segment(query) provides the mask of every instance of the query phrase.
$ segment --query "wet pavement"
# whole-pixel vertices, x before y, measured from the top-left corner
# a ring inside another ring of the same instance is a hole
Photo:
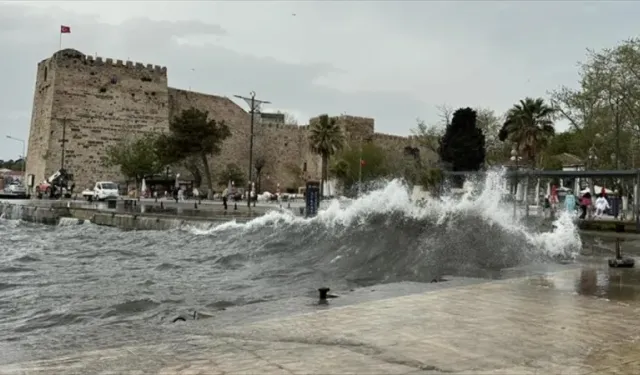
[[[61,358],[0,366],[1,374],[310,374],[502,374],[506,375],[559,374],[575,375],[586,374],[640,374],[640,326],[637,322],[640,311],[640,271],[636,269],[609,269],[601,256],[583,256],[577,265],[564,270],[493,282],[462,284],[404,296],[330,308],[316,307],[314,312],[275,318],[239,325],[222,324],[214,318],[168,325],[166,330],[190,327],[179,338],[160,342],[140,342],[123,347],[81,353]]]

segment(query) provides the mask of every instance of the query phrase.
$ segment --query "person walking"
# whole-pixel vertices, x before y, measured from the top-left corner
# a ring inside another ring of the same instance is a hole
[[[570,213],[574,213],[576,209],[576,198],[572,191],[570,190],[566,193],[564,204],[565,202],[565,210]]]
[[[601,217],[604,213],[606,210],[610,208],[610,206],[604,194],[601,193],[595,202],[595,209],[596,209],[595,213],[595,217]]]
[[[580,204],[581,212],[580,219],[586,219],[587,213],[591,205],[591,196],[590,192],[586,192],[581,198],[580,200]]]

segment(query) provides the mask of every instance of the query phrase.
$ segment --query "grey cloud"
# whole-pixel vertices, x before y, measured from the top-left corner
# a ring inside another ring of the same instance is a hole
[[[171,86],[185,88],[190,86],[196,91],[229,96],[256,91],[259,96],[274,103],[272,108],[293,108],[310,115],[325,113],[338,114],[346,111],[351,114],[375,117],[378,129],[387,132],[406,134],[416,117],[426,109],[424,104],[395,94],[373,93],[362,93],[350,95],[312,83],[316,78],[339,70],[329,64],[291,64],[280,62],[274,58],[260,58],[242,54],[211,44],[196,46],[178,43],[174,38],[198,34],[225,35],[220,26],[188,21],[172,22],[145,20],[126,21],[119,26],[97,22],[86,22],[87,16],[67,13],[62,17],[54,12],[33,12],[17,6],[0,5],[0,25],[3,19],[17,19],[21,20],[0,29],[0,48],[3,52],[2,71],[9,72],[0,88],[3,99],[0,103],[0,119],[4,133],[25,139],[28,137],[36,64],[51,55],[57,48],[58,29],[62,18],[72,29],[72,35],[64,35],[63,48],[75,48],[86,54],[97,54],[102,56],[167,66]],[[5,139],[5,134],[0,134],[0,158],[15,158],[22,147]],[[308,119],[299,119],[302,124]]]
[[[502,111],[523,96],[541,95],[561,85],[575,85],[577,76],[576,62],[584,59],[586,47],[603,48],[636,34],[636,15],[640,13],[640,2],[450,2],[423,1],[283,2],[230,2],[167,3],[166,7],[146,10],[142,2],[131,4],[131,13],[141,17],[184,21],[158,21],[119,14],[103,3],[78,2],[85,11],[94,11],[93,15],[79,15],[57,9],[34,9],[26,6],[0,4],[0,49],[3,55],[1,70],[6,73],[1,86],[0,119],[3,129],[15,136],[27,137],[36,63],[52,54],[58,48],[58,28],[61,22],[72,27],[72,35],[64,35],[63,46],[89,54],[168,66],[171,86],[228,96],[256,91],[259,97],[273,102],[272,108],[290,108],[311,116],[321,113],[347,113],[375,117],[377,130],[406,135],[419,115],[429,121],[436,119],[435,105],[446,103],[456,106],[483,106]],[[0,158],[18,154],[20,146],[9,143],[0,133]],[[112,20],[129,19],[117,24],[100,22],[100,15]],[[335,87],[342,87],[353,94],[338,91]],[[282,61],[302,61],[306,63],[286,63]]]
[[[124,33],[127,35],[126,42],[128,46],[135,46],[142,47],[151,44],[150,49],[156,49],[162,45],[167,45],[172,43],[173,38],[177,37],[182,38],[196,36],[221,36],[227,33],[220,25],[203,23],[199,21],[155,21],[143,18],[133,18],[125,21],[121,24],[117,26],[118,30],[117,38],[120,39]],[[109,30],[114,28],[106,26]]]

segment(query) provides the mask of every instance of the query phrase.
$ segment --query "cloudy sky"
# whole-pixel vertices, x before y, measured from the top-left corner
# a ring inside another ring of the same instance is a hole
[[[270,109],[288,111],[302,123],[320,113],[338,114],[343,113],[375,117],[377,131],[402,135],[409,134],[417,116],[432,122],[437,119],[436,105],[489,107],[501,112],[523,96],[540,96],[561,85],[574,85],[577,77],[576,63],[584,58],[586,47],[604,48],[636,34],[640,2],[518,1],[453,1],[447,2],[425,1],[228,1],[187,2],[50,1],[36,2],[0,1],[1,98],[0,103],[0,159],[17,158],[22,151],[21,143],[7,139],[6,134],[27,140],[37,62],[50,56],[58,49],[60,24],[71,26],[72,33],[63,37],[63,48],[75,48],[83,53],[168,66],[170,86],[229,96],[256,91],[259,98],[271,101]]]

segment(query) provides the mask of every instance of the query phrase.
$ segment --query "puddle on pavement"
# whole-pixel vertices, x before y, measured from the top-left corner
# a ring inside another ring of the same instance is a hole
[[[527,284],[545,288],[549,288],[562,291],[573,292],[579,295],[606,299],[619,302],[640,301],[640,268],[623,269],[609,268],[605,258],[600,258],[598,262],[603,264],[599,267],[596,262],[584,264],[582,268],[576,273],[564,274],[552,274],[535,276],[528,279]]]
[[[601,269],[582,269],[575,283],[575,290],[579,295],[593,296],[601,298],[605,298],[614,301],[623,301],[640,300],[640,272],[637,268],[629,269],[619,269],[603,268]]]

